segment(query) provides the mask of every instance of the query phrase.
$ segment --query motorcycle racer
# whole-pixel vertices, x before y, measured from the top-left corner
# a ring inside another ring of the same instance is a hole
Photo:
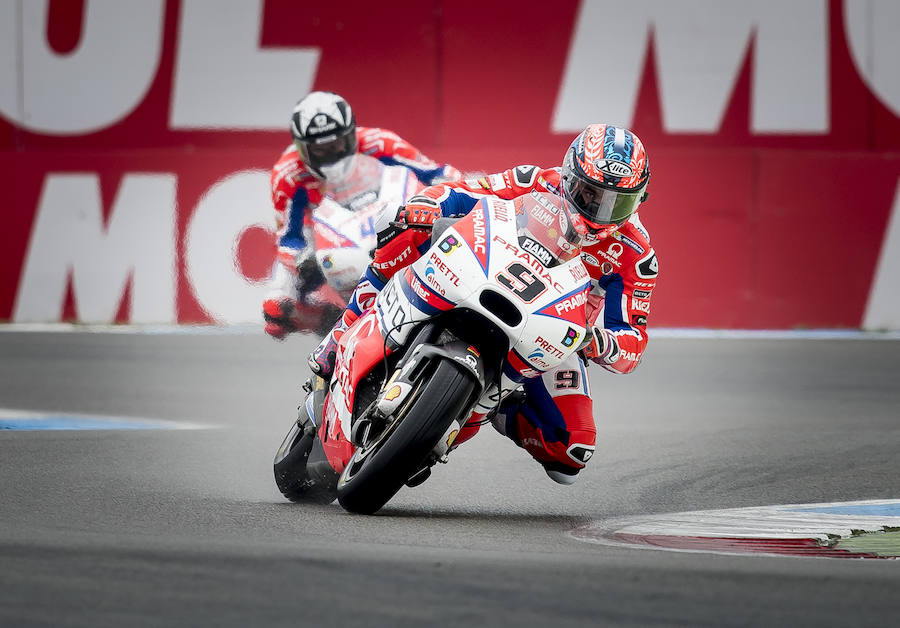
[[[551,371],[523,382],[524,394],[510,395],[491,417],[473,415],[455,440],[454,447],[472,437],[487,419],[503,434],[528,451],[542,465],[553,480],[570,485],[593,454],[596,436],[590,391],[583,362],[592,361],[611,372],[625,374],[635,370],[647,345],[646,327],[652,293],[658,274],[658,262],[648,233],[635,213],[646,198],[650,172],[647,155],[641,140],[629,130],[605,124],[592,124],[576,137],[567,150],[561,167],[544,169],[526,164],[491,176],[428,187],[395,212],[385,212],[376,224],[378,248],[339,322],[310,356],[310,369],[327,379],[332,373],[337,343],[344,331],[369,307],[391,276],[420,257],[430,247],[430,228],[438,218],[466,215],[481,198],[492,195],[509,201],[532,191],[553,193],[564,198],[573,218],[581,225],[582,238],[572,244],[581,247],[581,258],[592,280],[587,306],[590,335],[579,352]]]
[[[357,126],[354,113],[345,99],[335,93],[316,91],[301,99],[293,109],[290,126],[293,142],[282,154],[271,171],[271,189],[277,233],[277,253],[271,290],[264,299],[263,306],[266,333],[280,340],[293,331],[328,331],[321,328],[322,321],[334,321],[329,312],[339,313],[345,304],[326,283],[316,264],[312,244],[304,230],[312,227],[311,210],[328,196],[353,209],[354,175],[363,168],[363,160],[376,159],[384,164],[406,166],[425,185],[462,178],[459,171],[449,165],[435,163],[398,135],[386,129]]]

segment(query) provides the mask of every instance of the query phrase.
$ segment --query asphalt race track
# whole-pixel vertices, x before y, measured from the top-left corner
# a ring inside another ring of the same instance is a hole
[[[733,339],[653,338],[640,370],[624,378],[591,368],[598,428],[598,452],[574,487],[558,486],[523,452],[488,429],[462,448],[421,487],[403,490],[375,517],[350,516],[337,506],[294,505],[283,500],[272,482],[271,460],[296,411],[311,336],[276,343],[262,334],[24,333],[0,331],[0,408],[53,416],[77,414],[125,419],[177,422],[182,429],[0,431],[0,625],[5,626],[748,626],[889,626],[900,616],[900,561],[687,553],[590,544],[573,538],[571,530],[595,521],[648,514],[786,504],[900,498],[900,342],[859,339]]]

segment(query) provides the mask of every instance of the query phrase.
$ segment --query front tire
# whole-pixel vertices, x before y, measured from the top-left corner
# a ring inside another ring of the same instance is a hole
[[[454,420],[464,419],[462,415],[470,409],[471,399],[476,383],[470,373],[461,369],[452,361],[439,359],[432,375],[423,375],[410,403],[387,429],[384,438],[378,436],[374,442],[357,448],[338,481],[337,494],[340,503],[347,511],[362,514],[373,514],[398,492],[413,473],[417,471]]]

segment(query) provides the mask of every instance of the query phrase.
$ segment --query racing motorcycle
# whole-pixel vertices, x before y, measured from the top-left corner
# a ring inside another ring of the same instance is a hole
[[[312,237],[315,253],[308,262],[315,267],[311,271],[321,273],[328,285],[338,292],[341,306],[345,305],[370,261],[376,243],[375,220],[383,208],[399,206],[424,187],[409,168],[399,165],[386,165],[371,156],[360,154],[355,159],[353,172],[342,182],[331,186],[328,194],[312,213]]]
[[[329,503],[335,499],[349,512],[374,514],[404,486],[416,486],[428,478],[435,463],[446,462],[461,428],[475,411],[489,418],[505,397],[520,388],[520,383],[557,366],[579,349],[588,336],[585,307],[591,282],[572,238],[573,226],[559,196],[535,192],[512,201],[489,197],[481,200],[468,215],[449,224],[442,218],[433,227],[430,247],[421,258],[392,277],[370,308],[344,333],[338,345],[333,375],[329,382],[315,376],[306,383],[306,401],[274,459],[276,485],[292,501]]]

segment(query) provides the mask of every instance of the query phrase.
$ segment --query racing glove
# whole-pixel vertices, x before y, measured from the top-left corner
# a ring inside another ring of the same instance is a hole
[[[589,359],[602,364],[611,365],[618,361],[620,352],[617,340],[611,331],[607,329],[594,326],[591,330],[591,337],[587,345],[582,348],[580,353],[585,360]]]
[[[292,319],[295,312],[295,301],[287,297],[281,298],[272,298],[266,299],[263,303],[263,314],[265,322],[265,332],[274,338],[280,340],[284,339],[289,333],[297,330],[297,326]]]
[[[430,229],[434,222],[442,216],[441,206],[438,202],[424,195],[417,195],[410,198],[407,203],[398,213],[398,221],[408,228]]]

